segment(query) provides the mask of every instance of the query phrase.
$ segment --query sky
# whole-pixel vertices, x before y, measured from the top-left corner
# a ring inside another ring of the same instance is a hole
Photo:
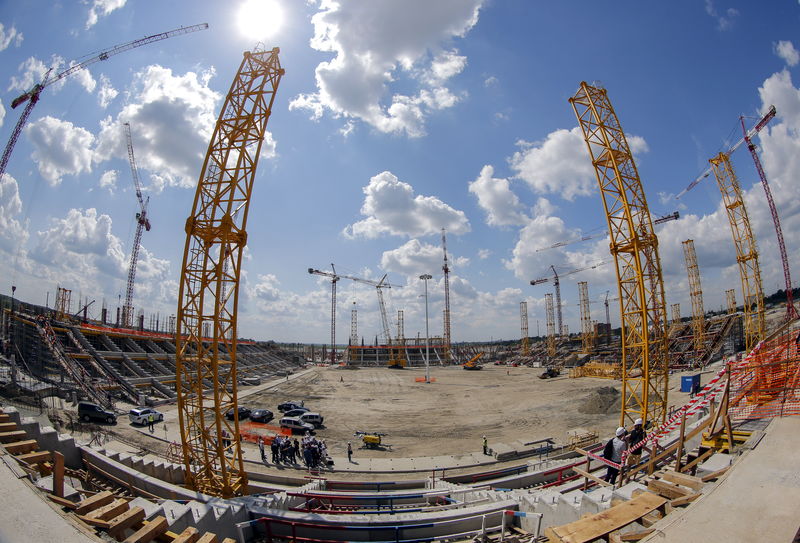
[[[530,335],[546,334],[544,300],[553,283],[531,286],[529,280],[551,276],[550,265],[560,272],[563,318],[572,333],[581,330],[577,281],[588,281],[592,320],[605,321],[603,299],[617,293],[613,264],[568,274],[610,259],[605,216],[593,168],[569,101],[583,80],[606,88],[632,149],[652,217],[679,211],[682,218],[656,227],[668,308],[679,302],[683,316],[692,314],[682,240],[694,239],[706,309],[721,309],[728,288],[742,295],[731,232],[713,175],[678,200],[674,197],[708,167],[708,159],[741,138],[740,114],[749,128],[774,104],[778,114],[755,139],[779,212],[795,283],[800,282],[800,87],[800,5],[797,0],[754,2],[730,0],[622,1],[604,4],[523,0],[253,0],[247,1],[28,0],[0,3],[0,142],[8,140],[23,108],[11,109],[11,101],[40,81],[50,66],[56,74],[113,46],[183,26],[208,23],[209,29],[152,43],[108,58],[45,88],[21,134],[0,184],[0,291],[32,303],[52,305],[57,285],[72,290],[72,311],[90,301],[89,314],[97,319],[104,304],[113,316],[125,292],[137,206],[122,124],[128,121],[152,229],[142,235],[133,306],[161,320],[175,314],[187,219],[215,120],[246,49],[278,46],[285,73],[278,90],[256,176],[247,227],[248,240],[240,283],[239,336],[261,340],[326,343],[330,337],[330,281],[306,272],[310,267],[378,281],[387,273],[386,297],[392,336],[396,335],[397,310],[404,311],[404,336],[425,335],[425,296],[420,274],[427,274],[430,335],[442,335],[443,286],[441,228],[447,229],[453,342],[520,338],[520,302],[527,301]],[[751,156],[743,146],[730,157],[741,184],[760,255],[764,292],[771,293],[784,285],[774,226]],[[371,344],[382,331],[375,288],[344,279],[338,283],[337,342],[347,343],[353,306],[358,310],[358,337]],[[594,239],[551,249],[539,249],[591,233]],[[619,326],[619,302],[611,302],[611,324]]]

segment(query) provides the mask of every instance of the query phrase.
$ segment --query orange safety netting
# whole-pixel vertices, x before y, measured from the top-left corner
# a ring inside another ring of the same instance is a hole
[[[795,415],[800,415],[800,355],[797,351],[800,347],[800,336],[797,329],[788,329],[768,340],[762,341],[742,363],[731,366],[729,415],[735,419],[756,419]]]

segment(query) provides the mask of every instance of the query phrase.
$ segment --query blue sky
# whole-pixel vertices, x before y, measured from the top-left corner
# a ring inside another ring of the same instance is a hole
[[[408,338],[425,329],[420,273],[433,274],[429,290],[431,334],[441,334],[442,288],[440,229],[445,226],[451,267],[452,327],[455,342],[520,336],[519,301],[528,301],[531,334],[545,331],[544,295],[552,285],[529,286],[529,280],[547,275],[551,263],[563,272],[608,259],[608,241],[602,238],[545,251],[535,250],[606,226],[596,180],[568,100],[583,79],[605,85],[633,148],[652,215],[681,211],[682,219],[657,227],[668,305],[680,302],[684,316],[691,313],[681,241],[694,238],[707,308],[719,308],[729,287],[741,292],[730,230],[712,177],[678,201],[672,198],[708,166],[708,159],[740,136],[738,116],[747,114],[749,126],[773,103],[779,112],[757,141],[778,207],[793,271],[798,268],[800,217],[797,185],[800,151],[799,3],[794,0],[769,2],[707,1],[586,3],[519,0],[447,0],[321,1],[277,0],[284,22],[265,44],[280,47],[284,75],[269,125],[270,138],[260,161],[248,225],[249,241],[241,286],[240,336],[283,341],[324,342],[329,338],[329,282],[305,272],[310,267],[376,279],[387,273],[395,287],[388,298],[391,322],[402,308]],[[158,42],[114,56],[45,90],[17,144],[0,187],[0,290],[31,302],[52,304],[56,284],[72,289],[74,311],[79,296],[92,300],[95,317],[104,301],[113,313],[125,288],[136,205],[121,123],[129,121],[153,229],[143,237],[133,305],[147,314],[174,315],[186,220],[214,121],[244,52],[258,41],[242,31],[237,15],[244,2],[101,0],[54,2],[32,0],[0,4],[0,141],[6,142],[21,112],[9,104],[55,64],[56,71],[114,45],[181,26],[207,22],[211,29]],[[749,154],[742,148],[733,155],[758,243],[766,293],[784,285],[772,221]],[[347,341],[352,303],[357,302],[359,335],[371,342],[381,330],[374,288],[345,281],[339,283],[337,339]],[[563,317],[572,332],[580,329],[576,281],[587,280],[593,301],[616,289],[611,265],[562,279]],[[592,305],[592,319],[605,320],[602,303]],[[619,325],[618,307],[613,304],[612,324]]]

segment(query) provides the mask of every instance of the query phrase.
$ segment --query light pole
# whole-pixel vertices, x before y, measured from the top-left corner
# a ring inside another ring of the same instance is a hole
[[[426,373],[425,382],[430,384],[429,363],[429,349],[428,306],[428,296],[427,281],[433,277],[429,274],[423,274],[418,277],[424,281],[425,289],[425,312],[426,334]]]

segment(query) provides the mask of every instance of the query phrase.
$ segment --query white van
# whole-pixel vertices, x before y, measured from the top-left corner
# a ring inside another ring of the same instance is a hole
[[[301,421],[298,417],[282,417],[279,423],[280,427],[290,428],[291,430],[295,430],[303,432],[313,432],[315,428],[313,424]]]
[[[319,428],[323,426],[324,417],[317,413],[310,412],[306,412],[296,417],[300,420],[307,423],[312,424],[315,428]]]

